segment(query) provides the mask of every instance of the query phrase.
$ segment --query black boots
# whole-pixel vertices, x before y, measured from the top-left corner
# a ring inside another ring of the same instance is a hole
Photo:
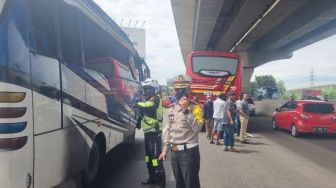
[[[164,182],[161,180],[157,181],[155,178],[149,177],[148,179],[144,180],[141,181],[142,184],[155,184],[155,188],[165,188],[165,180]]]

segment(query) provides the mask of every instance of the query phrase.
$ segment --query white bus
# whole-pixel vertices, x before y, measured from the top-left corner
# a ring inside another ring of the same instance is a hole
[[[81,174],[84,183],[89,184],[95,179],[99,166],[105,154],[120,143],[133,143],[137,116],[133,108],[135,99],[140,96],[140,82],[149,76],[149,70],[145,63],[140,57],[127,37],[119,27],[91,0],[0,0],[0,188],[44,188],[57,186],[67,179]]]

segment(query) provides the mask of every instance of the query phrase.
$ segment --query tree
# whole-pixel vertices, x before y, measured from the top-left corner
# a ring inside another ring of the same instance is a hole
[[[300,93],[291,91],[286,91],[282,96],[283,99],[293,99],[297,100],[300,99]]]
[[[257,85],[256,82],[250,82],[250,92],[251,96],[255,96],[254,95],[257,89]]]
[[[328,97],[328,100],[335,101],[336,101],[336,87],[325,87],[327,88],[322,88],[322,94]]]
[[[281,95],[285,94],[286,90],[285,84],[283,80],[282,82],[281,80],[277,82],[276,86],[278,90],[278,91],[280,94]]]
[[[276,88],[276,82],[275,78],[271,75],[265,75],[261,76],[256,76],[255,79],[256,84],[257,88],[264,87]]]

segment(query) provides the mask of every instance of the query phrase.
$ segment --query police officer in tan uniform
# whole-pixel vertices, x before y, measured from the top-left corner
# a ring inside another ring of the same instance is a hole
[[[199,176],[200,164],[200,156],[198,144],[198,132],[201,130],[203,122],[203,115],[200,107],[192,102],[188,99],[190,82],[186,76],[180,75],[174,83],[174,90],[177,101],[169,110],[169,116],[168,114],[169,121],[164,128],[163,135],[163,140],[164,144],[163,151],[159,157],[159,160],[165,159],[167,152],[171,150],[171,163],[176,183],[176,188],[199,188],[200,186]]]

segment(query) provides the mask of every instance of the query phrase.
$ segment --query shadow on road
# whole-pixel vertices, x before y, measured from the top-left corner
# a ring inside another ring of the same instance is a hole
[[[326,135],[308,134],[304,134],[297,138],[292,137],[289,131],[283,130],[272,130],[271,117],[263,116],[256,117],[251,117],[248,127],[248,132],[259,134],[267,138],[291,151],[311,161],[332,171],[336,169],[336,163],[331,162],[335,160],[330,156],[336,152],[336,146],[335,142],[336,138],[336,135]]]
[[[256,153],[261,153],[259,151],[251,150],[243,149],[241,149],[240,148],[239,153],[245,154]]]

